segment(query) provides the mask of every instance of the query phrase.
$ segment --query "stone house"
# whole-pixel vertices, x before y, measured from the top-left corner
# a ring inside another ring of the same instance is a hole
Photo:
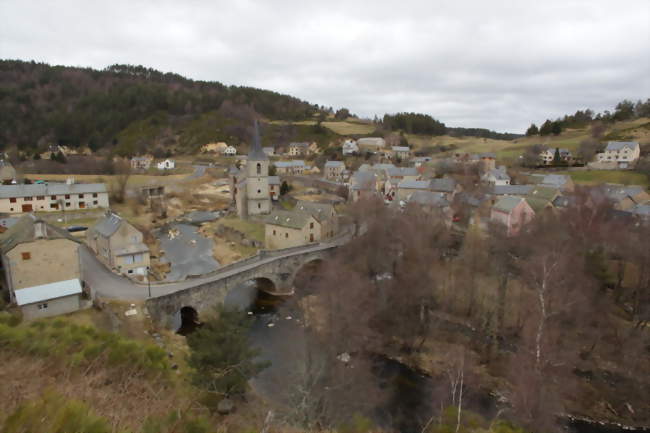
[[[233,156],[237,155],[237,150],[234,146],[230,145],[228,145],[223,151],[223,155],[228,156]]]
[[[337,182],[341,182],[343,179],[343,175],[345,171],[345,163],[342,161],[327,161],[324,166],[325,176],[326,179]]]
[[[302,175],[306,168],[305,164],[303,160],[295,160],[291,161],[278,161],[273,164],[276,168],[276,173],[279,175]]]
[[[14,185],[0,185],[0,213],[23,213],[39,211],[47,212],[63,210],[67,211],[72,210],[99,208],[109,208],[109,202],[108,194],[105,184],[75,184],[70,181],[69,183],[18,184]]]
[[[391,149],[390,154],[393,158],[402,160],[406,160],[411,157],[410,156],[410,148],[406,146],[392,146]]]
[[[511,179],[508,174],[505,166],[501,166],[501,167],[484,172],[481,176],[481,181],[489,185],[510,185]]]
[[[443,193],[446,199],[451,202],[457,193],[462,191],[462,187],[452,178],[441,178],[437,179],[431,179],[429,186],[429,190],[435,192]]]
[[[11,301],[19,306],[25,319],[29,320],[72,312],[80,309],[81,284],[80,275],[79,241],[64,230],[50,225],[32,215],[25,215],[0,236],[0,249],[2,256],[2,264],[5,271],[5,284],[9,291]]]
[[[363,171],[359,170],[352,175],[350,181],[350,192],[347,199],[352,202],[356,202],[362,199],[366,199],[377,195],[378,191],[377,175],[372,171]]]
[[[398,200],[403,201],[408,201],[411,195],[418,191],[429,191],[430,184],[430,180],[402,180],[397,186],[396,191],[390,191],[388,194],[392,197],[396,196]]]
[[[294,211],[310,213],[321,225],[321,231],[319,241],[325,239],[333,237],[338,233],[339,226],[337,213],[333,205],[327,203],[311,202],[312,201],[299,200],[294,208]]]
[[[568,163],[572,162],[573,158],[572,153],[568,149],[560,148],[549,148],[542,150],[539,155],[540,161],[545,165],[551,165],[555,158],[555,153],[557,149],[560,155],[560,160],[563,162]]]
[[[305,245],[309,243],[316,242],[321,239],[321,225],[317,219],[309,213],[296,211],[276,210],[265,218],[265,247],[268,249],[279,249]]]
[[[289,144],[288,149],[288,154],[291,156],[304,156],[308,154],[309,143],[305,142],[293,142]]]
[[[479,173],[483,173],[487,172],[496,168],[496,153],[483,153],[478,155]]]
[[[423,211],[429,214],[437,216],[443,219],[447,224],[451,224],[453,213],[449,203],[444,196],[444,194],[423,190],[417,190],[410,195],[407,199],[408,204],[417,206]]]
[[[147,170],[150,168],[153,161],[153,157],[151,156],[145,155],[147,156],[136,157],[132,157],[130,161],[131,165],[132,170]]]
[[[597,162],[616,163],[619,168],[627,168],[638,160],[640,156],[640,147],[638,142],[627,142],[609,141],[603,153],[597,153]]]
[[[535,214],[533,210],[524,198],[512,196],[506,196],[500,198],[493,206],[491,210],[490,220],[495,223],[505,226],[508,236],[513,236],[518,234],[524,225],[533,219]]]
[[[147,272],[150,265],[150,259],[149,248],[143,243],[143,234],[132,225],[115,213],[107,212],[108,213],[87,231],[87,243],[100,260],[108,267],[126,276],[143,280],[147,280]]]

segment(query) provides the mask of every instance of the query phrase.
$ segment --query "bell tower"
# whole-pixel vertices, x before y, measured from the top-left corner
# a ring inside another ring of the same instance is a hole
[[[256,119],[254,125],[254,129],[253,140],[250,148],[246,165],[246,185],[247,207],[247,215],[257,215],[270,213],[271,209],[271,199],[268,179],[269,167],[270,162],[268,156],[262,151],[258,124]]]

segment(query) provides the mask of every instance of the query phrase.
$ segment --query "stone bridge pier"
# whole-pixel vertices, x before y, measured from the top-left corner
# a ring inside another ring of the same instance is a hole
[[[304,251],[298,250],[294,253],[285,250],[271,251],[262,251],[256,256],[221,268],[208,276],[196,279],[196,285],[173,293],[148,299],[146,305],[152,320],[160,326],[176,330],[180,325],[181,310],[190,311],[199,316],[209,313],[216,305],[225,303],[229,307],[248,308],[256,298],[258,289],[276,295],[292,295],[294,291],[294,281],[299,272],[306,266],[324,260],[331,253],[332,247],[320,247]]]

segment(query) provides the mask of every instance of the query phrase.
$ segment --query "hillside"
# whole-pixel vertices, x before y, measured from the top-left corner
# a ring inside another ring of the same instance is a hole
[[[236,144],[250,136],[247,127],[255,117],[293,121],[310,119],[321,111],[317,106],[290,96],[266,90],[247,87],[226,86],[218,82],[194,81],[175,74],[161,72],[139,66],[115,65],[100,71],[87,68],[63,67],[31,62],[1,60],[0,65],[0,147],[7,149],[14,146],[23,151],[35,151],[53,143],[75,147],[88,145],[92,150],[110,150],[126,156],[159,146],[179,152],[190,152],[196,147],[208,141],[226,140]]]

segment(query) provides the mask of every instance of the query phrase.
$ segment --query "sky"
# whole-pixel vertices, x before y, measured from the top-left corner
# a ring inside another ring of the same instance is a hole
[[[523,132],[529,125],[587,108],[597,111],[610,110],[621,100],[650,98],[650,0],[401,0],[397,1],[223,0],[200,1],[134,0],[89,1],[70,0],[0,0],[0,58],[42,61],[52,64],[100,68],[113,64],[138,64],[196,79],[263,88],[286,93],[317,104],[337,108],[344,107],[363,117],[406,111],[427,113],[451,126],[480,127],[501,131]]]

